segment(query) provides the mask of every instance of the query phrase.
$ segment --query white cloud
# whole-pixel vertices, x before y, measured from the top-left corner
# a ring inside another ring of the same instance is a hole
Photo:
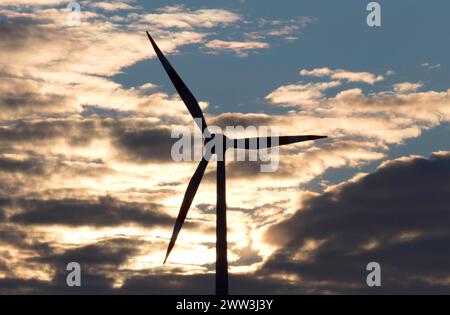
[[[423,84],[419,82],[419,83],[404,82],[402,83],[397,83],[393,85],[394,92],[404,93],[413,92],[417,91],[419,88],[423,87]]]
[[[296,40],[301,32],[301,30],[310,24],[317,20],[313,17],[305,16],[301,16],[296,18],[283,20],[258,19],[256,27],[256,30],[250,30],[244,33],[247,38],[253,40],[260,40],[265,39],[269,37],[279,37],[291,42]]]
[[[428,62],[424,62],[426,63],[422,63],[421,66],[427,68],[428,70],[432,70],[437,69],[441,67],[441,64],[431,64]]]
[[[47,6],[56,5],[64,3],[68,3],[68,1],[62,0],[22,0],[18,1],[14,0],[0,0],[0,5],[17,6],[40,6],[44,5]]]
[[[384,80],[384,77],[380,75],[377,76],[373,74],[366,72],[354,72],[341,69],[333,70],[329,68],[326,67],[322,68],[317,68],[312,70],[308,70],[304,69],[300,70],[300,74],[304,76],[323,77],[329,77],[334,80],[345,80],[349,82],[361,82],[373,85],[375,83]]]
[[[239,15],[233,12],[221,9],[203,9],[192,11],[179,6],[175,6],[157,13],[151,14],[130,14],[130,17],[138,18],[142,22],[161,28],[173,28],[189,30],[201,28],[211,28],[219,26],[224,26],[238,22],[241,18]]]
[[[205,47],[211,50],[215,53],[219,51],[231,51],[235,52],[238,56],[242,57],[246,57],[249,51],[259,49],[266,49],[271,46],[267,43],[263,42],[251,41],[246,41],[244,42],[234,41],[212,40],[205,44]]]
[[[135,111],[178,122],[190,115],[179,109],[184,107],[177,95],[173,97],[153,89],[127,89],[107,78],[98,76],[110,76],[118,73],[124,68],[142,60],[155,56],[146,36],[144,27],[135,21],[124,27],[100,14],[82,10],[82,24],[78,27],[66,27],[67,9],[37,8],[26,13],[7,9],[0,9],[11,23],[0,25],[0,58],[4,64],[1,75],[10,78],[0,83],[0,90],[4,92],[0,100],[2,119],[26,117],[49,114],[72,114],[81,112],[84,105],[123,111]],[[203,42],[208,34],[195,30],[187,30],[169,31],[156,28],[152,33],[161,49],[167,54],[175,52],[183,45]],[[228,18],[214,16],[218,11],[212,10],[208,20],[211,25],[220,25]],[[14,23],[15,19],[27,19],[29,23]],[[202,17],[208,15],[209,10],[202,10]],[[175,14],[183,15],[178,7]],[[201,101],[203,108],[208,105]]]
[[[324,98],[324,92],[328,89],[336,87],[340,85],[340,82],[336,81],[331,82],[317,83],[301,83],[282,86],[278,88],[264,98],[269,101],[273,104],[284,106],[294,106],[309,107],[311,108],[318,105]]]
[[[136,9],[136,7],[125,2],[116,1],[114,2],[108,2],[100,1],[98,2],[93,2],[88,4],[90,7],[102,9],[106,11],[131,10]]]

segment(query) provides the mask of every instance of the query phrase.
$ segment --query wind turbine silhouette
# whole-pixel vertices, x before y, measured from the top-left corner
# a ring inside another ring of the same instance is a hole
[[[307,135],[293,136],[282,136],[278,137],[278,141],[272,141],[271,137],[244,138],[242,139],[231,139],[222,134],[214,134],[210,135],[207,126],[203,113],[196,99],[187,87],[161,51],[147,30],[148,38],[165,70],[178,93],[203,134],[207,136],[204,140],[205,145],[210,141],[216,137],[222,138],[216,140],[218,144],[222,140],[223,147],[222,153],[214,149],[210,152],[221,156],[217,156],[217,173],[216,222],[216,268],[215,289],[216,295],[228,295],[228,272],[227,249],[226,201],[225,154],[227,149],[231,148],[250,149],[260,149],[291,144],[306,141],[326,138],[326,136]],[[165,263],[175,244],[178,235],[181,229],[203,176],[208,163],[210,156],[204,155],[193,175],[189,183],[181,205],[180,210],[175,223],[164,261]]]

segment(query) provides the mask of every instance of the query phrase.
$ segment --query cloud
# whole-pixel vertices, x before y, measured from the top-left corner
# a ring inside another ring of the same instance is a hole
[[[133,88],[127,89],[107,78],[138,62],[155,56],[150,48],[145,33],[149,23],[153,25],[151,32],[160,47],[166,54],[177,53],[179,48],[185,45],[205,43],[213,52],[232,51],[241,56],[247,55],[251,50],[269,48],[269,43],[257,41],[224,41],[219,39],[207,41],[209,30],[216,27],[229,26],[242,20],[241,16],[234,12],[222,9],[211,9],[191,10],[183,6],[172,6],[154,10],[151,14],[132,11],[125,17],[127,24],[110,16],[108,11],[99,13],[85,8],[81,16],[82,24],[78,27],[67,27],[66,22],[69,11],[65,8],[37,7],[25,12],[4,8],[0,10],[7,22],[0,25],[0,57],[6,66],[2,69],[1,76],[7,78],[0,85],[0,99],[1,119],[17,119],[26,116],[59,115],[80,113],[85,106],[90,106],[121,111],[132,111],[145,112],[160,117],[179,117],[179,98],[153,90]],[[93,2],[88,5],[98,5],[109,4],[115,6],[122,6],[122,2]],[[304,25],[305,21],[300,19],[295,23]],[[274,26],[281,24],[273,21]],[[159,106],[162,102],[166,106]]]
[[[450,152],[435,153],[430,159],[419,157],[407,157],[383,163],[374,174],[361,175],[303,203],[301,209],[289,219],[270,228],[266,235],[266,240],[282,247],[269,259],[262,269],[267,274],[283,274],[302,279],[303,284],[320,292],[351,293],[369,293],[374,291],[365,286],[365,265],[371,261],[378,261],[382,267],[382,287],[375,292],[394,293],[426,293],[441,292],[448,283],[450,261],[445,249],[450,245],[450,235],[447,228],[450,221],[450,214],[446,202],[450,189],[447,178],[450,174]]]
[[[14,278],[10,277],[0,279],[0,291],[5,294],[82,294],[105,294],[112,293],[112,288],[110,279],[106,278],[107,277],[86,273],[82,275],[85,282],[85,286],[79,287],[68,287],[66,283],[66,275],[62,274],[53,282],[38,279]]]
[[[0,12],[7,22],[0,25],[0,56],[4,65],[0,73],[0,162],[0,244],[0,292],[66,293],[64,261],[74,256],[85,264],[87,274],[83,273],[86,286],[77,292],[130,292],[146,287],[148,291],[183,292],[197,283],[199,292],[211,293],[209,273],[214,269],[214,172],[208,171],[195,199],[208,207],[192,205],[185,231],[181,233],[170,266],[160,267],[171,230],[188,182],[197,163],[173,163],[170,154],[171,144],[170,127],[191,124],[190,115],[177,95],[164,93],[152,82],[142,82],[140,86],[126,87],[114,81],[113,75],[140,61],[154,57],[144,32],[150,25],[152,34],[165,54],[177,54],[184,45],[200,44],[201,49],[215,42],[219,49],[205,48],[214,53],[230,52],[242,55],[268,47],[267,39],[289,39],[297,36],[309,20],[245,20],[236,12],[218,9],[191,10],[183,6],[172,6],[145,12],[131,9],[118,15],[113,10],[124,6],[115,2],[115,6],[105,10],[83,9],[81,27],[69,28],[66,24],[68,9],[42,6],[17,10],[1,7]],[[332,89],[347,83],[376,81],[378,76],[360,72],[331,70],[324,78],[337,77],[330,82],[299,82],[275,89],[267,100],[275,105],[289,107],[289,114],[229,113],[208,116],[207,120],[221,126],[232,125],[280,126],[285,134],[322,133],[331,136],[332,140],[299,144],[281,150],[282,161],[276,174],[260,175],[258,162],[229,163],[226,174],[230,175],[229,195],[229,259],[232,272],[253,272],[233,277],[235,292],[308,292],[298,279],[278,273],[254,272],[272,254],[260,237],[267,227],[290,216],[305,199],[318,194],[304,190],[328,169],[346,167],[356,168],[384,157],[389,145],[400,143],[445,120],[448,115],[448,91],[426,91],[419,93],[413,86],[399,85],[391,91],[366,93],[358,89],[343,90],[333,96]],[[310,242],[299,255],[307,257],[323,244]],[[226,39],[220,39],[220,27],[230,27],[232,32]],[[173,287],[173,273],[177,274],[178,289]],[[201,102],[202,109],[209,105]],[[237,34],[235,30],[250,34]]]
[[[171,28],[189,30],[197,28],[211,28],[219,26],[224,26],[238,22],[242,18],[237,14],[228,10],[218,9],[207,9],[191,10],[187,9],[183,6],[168,6],[170,7],[161,8],[159,13],[146,14],[142,15],[132,14],[130,16],[131,18],[136,17],[142,22],[148,23],[157,27],[164,28]]]
[[[145,129],[141,130],[137,129],[131,130],[117,130],[116,132],[117,140],[115,140],[116,146],[123,152],[132,159],[136,161],[145,163],[154,162],[173,162],[173,159],[171,155],[171,151],[173,144],[179,139],[175,138],[171,138],[171,128],[154,128],[150,129]]]
[[[93,119],[61,118],[58,119],[46,119],[18,120],[13,123],[5,125],[0,127],[0,134],[2,137],[2,143],[13,145],[27,144],[29,145],[33,143],[37,144],[48,143],[62,139],[71,144],[87,144],[95,138],[101,136],[101,126],[98,120]]]
[[[156,275],[141,275],[130,278],[124,284],[117,292],[127,294],[139,294],[139,292],[147,292],[151,294],[166,294],[170,295],[177,294],[185,294],[189,291],[189,294],[206,295],[214,293],[214,275],[209,274],[177,275],[177,282],[169,281],[174,276],[164,275]],[[299,285],[295,286],[287,281],[281,281],[277,279],[263,278],[256,278],[252,275],[243,274],[237,275],[232,274],[229,279],[230,285],[230,294],[282,294],[299,287]]]
[[[243,274],[232,274],[230,278],[230,289],[233,294],[373,293],[426,293],[444,293],[448,289],[449,261],[446,252],[450,242],[448,227],[450,217],[446,204],[450,188],[447,179],[450,174],[450,152],[437,152],[429,159],[418,157],[406,157],[384,163],[372,174],[360,175],[349,181],[330,188],[321,195],[312,196],[302,202],[301,209],[290,218],[270,228],[266,234],[266,241],[280,247],[256,271]],[[54,292],[65,293],[63,267],[65,262],[74,260],[82,262],[87,271],[83,293],[137,293],[142,292],[176,294],[190,293],[205,294],[213,292],[213,282],[210,274],[195,273],[187,275],[173,270],[169,273],[132,272],[123,267],[145,248],[139,239],[111,239],[73,249],[67,249],[59,253],[48,247],[33,261],[58,266],[56,275],[47,281],[18,278],[2,278],[0,285],[3,293],[32,292],[49,293]],[[378,261],[382,267],[382,288],[368,288],[365,284],[365,266],[370,261]],[[116,285],[116,280],[108,277],[108,270],[115,270],[115,276],[123,281]],[[169,280],[174,278],[178,280],[176,286]],[[93,274],[92,270],[107,270]],[[420,197],[411,199],[411,195]]]
[[[120,69],[152,56],[144,31],[122,29],[109,24],[96,25],[96,17],[88,19],[79,27],[72,28],[70,32],[64,26],[65,13],[61,11],[52,12],[48,13],[61,21],[54,21],[60,27],[53,27],[38,22],[38,13],[30,19],[35,24],[0,24],[1,51],[0,55],[6,64],[15,65],[5,69],[22,76],[41,77],[45,75],[56,76],[55,72],[82,74],[111,75],[117,73]],[[194,32],[176,32],[170,34],[171,40],[158,40],[160,47],[167,53],[171,53],[178,47],[182,45],[203,42],[204,34]],[[109,52],[114,58],[106,57]],[[123,45],[116,45],[120,41]],[[28,57],[33,54],[33,58]]]
[[[0,99],[1,119],[14,119],[39,115],[72,114],[81,112],[84,106],[92,106],[123,111],[133,110],[150,113],[156,116],[177,116],[172,104],[181,104],[178,97],[171,97],[163,93],[153,90],[134,88],[125,89],[105,76],[117,74],[122,69],[135,63],[154,56],[144,32],[148,25],[145,21],[144,14],[130,13],[129,20],[126,25],[111,19],[107,16],[87,10],[82,11],[82,24],[78,27],[67,28],[66,21],[68,10],[64,9],[38,7],[24,13],[8,9],[0,9],[7,22],[0,24],[0,57],[5,65],[0,74],[4,79],[0,85]],[[194,13],[190,20],[196,21],[189,30],[178,29],[170,31],[156,25],[151,31],[162,50],[167,54],[176,53],[178,48],[184,45],[204,42],[207,33],[200,31],[197,23],[202,16],[205,20],[204,26],[212,27],[228,24],[228,20],[235,21],[230,17],[235,15],[223,10],[205,10]],[[175,15],[182,19],[186,11],[179,9]],[[151,16],[156,20],[167,13],[158,12]],[[163,102],[168,106],[158,106]]]
[[[273,123],[273,116],[261,113],[238,113],[226,112],[216,116],[212,116],[210,119],[210,125],[217,126],[225,130],[227,126],[241,126],[245,128],[253,126],[257,127],[269,125]]]
[[[325,67],[323,68],[317,68],[312,70],[308,70],[304,69],[300,70],[300,74],[303,76],[324,77],[328,77],[334,80],[344,80],[350,82],[361,82],[366,83],[372,85],[377,82],[384,80],[384,77],[380,75],[377,76],[373,74],[366,72],[355,72],[339,69],[335,70]]]
[[[277,19],[268,19],[262,18],[258,19],[256,25],[250,25],[248,24],[243,26],[251,28],[243,34],[247,39],[254,40],[270,39],[277,38],[281,38],[289,42],[292,42],[298,39],[298,37],[301,33],[302,29],[306,28],[310,24],[317,21],[317,19],[313,17],[307,16],[300,16],[300,17],[288,19],[281,20]],[[252,26],[255,28],[254,30]]]
[[[266,49],[271,46],[267,43],[263,42],[251,41],[247,41],[243,42],[235,41],[212,40],[206,43],[205,47],[214,53],[218,51],[231,51],[240,57],[244,57],[248,56],[249,51],[260,49]]]
[[[23,199],[38,199],[61,200],[70,199],[63,194],[72,193],[72,199],[92,202],[96,196],[111,191],[125,200],[156,198],[165,206],[165,210],[175,216],[180,200],[171,200],[175,196],[181,200],[186,184],[163,189],[155,187],[163,180],[167,181],[166,174],[170,173],[174,181],[186,183],[191,175],[195,166],[185,167],[171,163],[160,164],[154,169],[141,162],[164,161],[164,156],[146,149],[147,139],[160,136],[163,143],[167,133],[160,134],[159,120],[149,118],[112,118],[91,116],[84,118],[74,116],[69,118],[25,120],[4,126],[4,144],[19,149],[24,148],[37,150],[42,154],[49,151],[48,158],[53,158],[57,152],[63,154],[60,161],[70,161],[74,157],[66,155],[81,154],[87,161],[101,159],[107,168],[113,168],[116,172],[113,177],[103,170],[97,171],[94,179],[89,181],[78,168],[71,176],[57,168],[60,179],[43,177],[31,185],[31,176],[24,177],[16,185],[28,190],[16,192],[24,195]],[[313,143],[293,147],[282,153],[284,157],[276,181],[265,179],[257,174],[259,180],[255,183],[251,165],[230,165],[229,169],[234,183],[228,187],[235,200],[230,200],[230,207],[241,207],[255,210],[259,215],[237,218],[242,231],[229,234],[253,242],[252,249],[260,251],[263,246],[255,236],[266,225],[282,219],[293,210],[297,200],[291,196],[299,191],[298,183],[307,183],[323,173],[327,168],[347,166],[357,167],[365,163],[382,158],[386,143],[394,143],[408,137],[416,136],[425,125],[411,126],[411,120],[373,117],[357,111],[343,103],[320,116],[308,111],[286,115],[225,113],[210,120],[217,124],[268,125],[283,126],[283,133],[294,134],[317,132],[339,137],[339,141],[321,144],[319,148]],[[202,192],[200,188],[198,199],[205,202],[215,203],[208,186]],[[192,211],[193,219],[213,223],[210,213],[200,214]],[[239,244],[230,241],[230,258],[241,251]],[[25,161],[32,156],[21,157],[6,155],[2,156],[10,162]],[[253,183],[252,190],[242,194],[242,185],[249,180]],[[15,182],[8,178],[1,181],[11,186]],[[291,202],[273,205],[286,198],[291,198]],[[66,168],[73,169],[76,164],[68,164]],[[268,194],[268,187],[278,192]],[[50,169],[44,159],[45,170]],[[268,257],[266,251],[260,257]],[[187,244],[181,239],[180,246]],[[243,237],[247,234],[251,235],[250,239]],[[442,109],[445,104],[445,97],[442,101]]]
[[[264,98],[273,104],[284,106],[294,106],[299,105],[303,107],[312,107],[317,106],[320,102],[324,100],[324,91],[339,86],[341,82],[335,81],[330,82],[318,83],[305,83],[292,84],[280,87],[273,91]]]
[[[137,239],[121,237],[103,240],[96,243],[63,250],[54,246],[49,246],[37,256],[27,258],[26,263],[30,266],[38,264],[43,269],[50,268],[53,272],[51,278],[44,280],[44,279],[16,277],[11,276],[0,280],[0,289],[2,293],[7,294],[15,293],[18,294],[28,293],[51,294],[99,294],[114,293],[113,287],[114,282],[120,275],[121,271],[119,268],[127,263],[128,259],[139,252],[138,248],[146,243]],[[78,288],[76,287],[68,287],[66,283],[66,278],[67,274],[66,267],[68,263],[73,261],[77,262],[81,265],[82,271],[82,286]],[[114,273],[116,277],[110,277]]]
[[[0,200],[0,222],[4,221],[6,217],[6,216],[2,207],[9,202],[8,201],[8,200],[3,198],[1,199]]]
[[[0,159],[0,171],[13,172],[24,172],[28,174],[42,174],[43,172],[41,162],[37,159],[19,159],[11,158],[7,156],[2,156]]]
[[[370,139],[376,139],[381,147],[386,144],[400,143],[406,139],[419,136],[422,130],[427,130],[441,123],[450,119],[450,91],[435,91],[431,90],[418,92],[419,85],[400,83],[394,86],[394,91],[382,91],[367,93],[358,88],[343,89],[335,95],[325,96],[323,92],[334,85],[339,86],[339,81],[330,81],[332,82],[302,83],[282,86],[274,90],[265,97],[273,105],[291,108],[289,125],[296,119],[301,120],[303,124],[297,124],[299,129],[305,131],[304,125],[308,132],[326,134],[335,138],[340,136],[359,137]]]
[[[132,224],[140,225],[148,227],[159,226],[171,226],[173,223],[173,218],[168,215],[163,213],[160,206],[156,204],[149,204],[145,206],[141,204],[122,202],[111,197],[102,197],[97,200],[64,199],[62,200],[17,200],[17,206],[22,210],[18,213],[11,216],[10,219],[13,222],[28,225],[58,225],[81,226],[114,226]]]
[[[128,259],[137,254],[138,254],[140,246],[146,242],[135,239],[119,238],[111,238],[111,239],[100,241],[93,244],[82,246],[76,248],[68,249],[61,253],[54,251],[45,255],[38,257],[35,261],[46,263],[50,263],[57,266],[64,268],[67,263],[71,261],[75,261],[84,267],[89,271],[95,271],[95,268],[118,267],[127,262]]]
[[[41,281],[33,279],[26,280],[18,278],[6,278],[0,279],[0,291],[6,294],[34,293],[45,294],[142,294],[143,291],[149,294],[165,294],[169,295],[186,294],[208,295],[214,293],[214,275],[210,274],[173,275],[167,274],[151,274],[137,273],[126,280],[121,287],[113,287],[113,279],[107,277],[103,275],[88,273],[83,273],[83,284],[81,287],[71,288],[65,284],[65,274],[60,274],[51,281]],[[251,275],[230,275],[230,289],[232,294],[271,294],[282,294],[294,290],[298,290],[301,286],[277,279],[256,279]],[[115,274],[119,274],[116,270]]]
[[[120,151],[123,159],[132,158],[139,162],[156,162],[173,161],[171,154],[171,145],[179,139],[171,137],[171,128],[166,126],[162,127],[158,120],[153,119],[128,117],[122,118],[103,117],[94,115],[89,117],[69,116],[65,118],[45,119],[25,119],[16,121],[0,127],[0,134],[2,138],[2,144],[11,148],[21,149],[27,147],[43,154],[55,151],[63,145],[81,149],[102,142],[103,149],[114,149]],[[108,148],[108,143],[113,146]],[[108,159],[113,158],[109,155]]]
[[[80,111],[81,107],[76,102],[74,98],[69,95],[56,92],[44,92],[45,87],[44,83],[31,80],[16,79],[9,77],[0,84],[0,110],[0,119],[15,119],[27,116],[35,116],[41,114],[53,114],[74,113]]]
[[[404,92],[400,93],[384,92],[373,93],[365,95],[361,89],[350,89],[338,93],[335,97],[330,99],[330,112],[341,113],[353,111],[353,115],[360,115],[371,116],[377,114],[389,116],[391,120],[395,118],[397,119],[402,118],[410,120],[420,126],[422,123],[435,125],[441,121],[450,119],[450,111],[448,105],[450,101],[450,90],[446,91],[435,91],[413,92],[408,93]]]
[[[416,92],[419,88],[423,87],[423,83],[418,83],[405,82],[401,83],[397,83],[393,85],[394,91],[394,92],[403,93],[407,93]]]
[[[42,5],[46,6],[57,5],[63,3],[67,3],[67,1],[61,0],[23,0],[19,1],[9,0],[0,0],[0,5],[13,6],[42,6]]]
[[[119,2],[107,2],[102,1],[98,2],[93,2],[88,4],[90,7],[102,9],[108,11],[128,10],[132,10],[137,8],[136,7],[129,4],[130,3],[123,2],[117,1]]]
[[[429,70],[433,70],[437,69],[441,67],[441,64],[433,64],[435,65],[428,63],[430,62],[424,62],[426,63],[422,63],[421,66]]]

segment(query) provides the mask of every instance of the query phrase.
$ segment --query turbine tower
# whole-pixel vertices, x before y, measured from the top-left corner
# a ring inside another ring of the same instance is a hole
[[[278,137],[278,141],[274,141],[269,137],[246,138],[240,139],[231,139],[222,134],[214,134],[210,135],[207,126],[203,113],[197,101],[180,77],[168,61],[148,32],[147,33],[148,37],[154,50],[175,88],[192,116],[205,137],[204,142],[205,145],[213,139],[223,144],[221,152],[217,151],[213,148],[211,154],[217,154],[217,175],[216,220],[216,266],[215,289],[216,295],[228,295],[228,276],[227,243],[226,202],[225,151],[230,148],[251,150],[249,149],[260,149],[291,144],[301,142],[326,138],[326,136],[305,135],[297,136],[282,136]],[[201,181],[206,168],[209,161],[210,155],[204,155],[193,175],[189,183],[181,205],[180,210],[175,223],[164,261],[165,263],[175,244],[178,235],[186,218],[187,214]],[[219,136],[221,139],[214,139]]]

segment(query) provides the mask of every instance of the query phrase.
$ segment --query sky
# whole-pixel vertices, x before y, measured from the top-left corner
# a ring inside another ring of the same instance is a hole
[[[378,1],[381,6],[381,27],[367,26],[367,1],[297,1],[239,0],[217,1],[80,1],[80,24],[75,26],[66,0],[0,0],[0,294],[23,293],[212,294],[214,289],[215,251],[215,163],[209,164],[178,240],[166,264],[162,263],[182,197],[198,162],[173,161],[171,131],[178,127],[193,127],[191,118],[151,48],[144,31],[148,30],[201,104],[207,123],[223,127],[235,125],[278,128],[283,135],[320,134],[329,138],[281,148],[279,169],[270,173],[260,173],[261,161],[227,161],[228,251],[231,294],[313,294],[450,293],[450,210],[448,206],[450,193],[450,83],[449,1]],[[66,265],[73,260],[82,266],[82,287],[66,286]],[[382,272],[382,287],[367,287],[367,263],[379,262]]]

